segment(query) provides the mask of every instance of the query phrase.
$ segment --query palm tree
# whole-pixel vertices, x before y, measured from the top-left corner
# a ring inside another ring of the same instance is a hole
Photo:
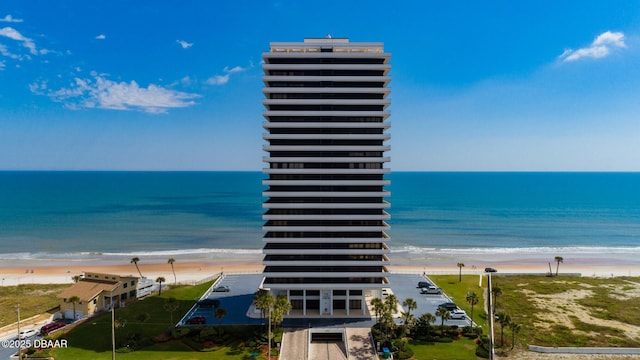
[[[555,260],[557,264],[556,272],[556,276],[558,276],[559,264],[562,263],[563,263],[564,258],[560,256],[556,256],[555,259]]]
[[[512,321],[509,325],[510,329],[511,327],[512,335],[512,343],[511,350],[513,350],[515,346],[515,339],[516,333],[518,333],[519,332],[521,328],[520,324],[513,322]]]
[[[133,257],[130,262],[134,264],[137,270],[138,271],[141,278],[143,277],[138,266],[138,262],[140,261],[140,258],[136,257]]]
[[[170,264],[174,277],[174,284],[178,283],[177,282],[177,278],[175,272],[174,265],[173,265],[176,260],[173,258],[169,258],[167,262]]]
[[[498,313],[497,316],[498,323],[501,325],[501,346],[504,346],[504,327],[509,325],[511,321],[510,315],[506,313]]]
[[[376,318],[376,323],[378,323],[379,314],[380,316],[384,310],[384,305],[383,301],[379,298],[376,297],[371,300],[371,304],[373,308]]]
[[[76,318],[76,304],[82,300],[77,296],[73,295],[75,296],[71,296],[68,300],[68,302],[72,302],[73,304],[73,319],[75,322]]]
[[[435,322],[436,318],[433,314],[429,313],[424,313],[419,317],[418,321],[419,327],[425,331],[425,336],[429,336],[429,330],[431,326],[431,324]]]
[[[460,262],[458,262],[457,265],[459,268],[459,282],[461,282],[461,275],[462,267],[466,266],[465,265],[464,263]]]
[[[127,323],[127,320],[125,319],[116,319],[113,326],[114,326],[114,330],[115,334],[119,339],[121,334],[123,330]]]
[[[502,293],[502,289],[496,286],[493,286],[491,290],[493,297],[493,313],[495,316],[495,312],[497,307],[497,299]]]
[[[143,312],[144,313],[140,313],[136,316],[136,320],[139,322],[140,326],[140,334],[142,334],[142,331],[144,323],[148,321],[151,317],[149,313]]]
[[[166,311],[170,312],[170,323],[172,327],[174,325],[173,320],[173,312],[177,310],[179,306],[178,302],[177,302],[176,298],[172,297],[169,297],[165,302],[163,306],[163,307]]]
[[[445,321],[450,319],[451,315],[449,311],[449,310],[444,307],[439,307],[436,312],[436,316],[437,316],[441,318],[441,334],[444,335],[444,323]]]
[[[410,298],[406,298],[402,305],[407,308],[407,312],[410,314],[412,310],[416,309],[417,307],[417,303],[414,299]]]
[[[265,313],[267,316],[269,311],[270,313],[271,308],[275,303],[275,299],[272,294],[268,291],[264,289],[261,289],[256,292],[254,296],[255,300],[255,307],[261,311],[262,319],[265,320]]]
[[[396,295],[392,294],[389,294],[385,300],[384,304],[387,309],[392,315],[396,313],[397,313],[398,299]]]
[[[227,317],[228,312],[224,309],[220,307],[218,307],[214,312],[214,314],[213,314],[216,319],[218,319],[218,336],[221,336],[222,330],[221,326],[222,320],[226,315]]]
[[[411,298],[408,298],[402,303],[403,307],[407,307],[407,312],[403,312],[404,322],[405,327],[410,326],[413,321],[413,317],[411,313],[411,311],[417,308],[417,304],[415,300]]]
[[[280,294],[276,299],[273,309],[272,316],[273,314],[272,321],[276,329],[281,324],[284,319],[284,317],[292,308],[291,304],[287,297]]]
[[[472,326],[473,324],[473,319],[474,307],[479,301],[479,299],[477,293],[473,292],[467,292],[466,297],[466,302],[470,304],[471,306],[471,316]]]
[[[79,275],[75,275],[71,277],[73,278],[71,279],[75,282],[73,283],[78,283],[81,278],[81,276]]]
[[[161,295],[162,285],[162,283],[166,281],[167,280],[163,277],[158,277],[155,281],[159,283],[159,295]]]

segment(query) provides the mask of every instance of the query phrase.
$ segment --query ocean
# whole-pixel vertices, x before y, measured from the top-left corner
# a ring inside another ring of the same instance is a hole
[[[265,176],[259,172],[142,172],[0,171],[0,262],[8,264],[27,259],[97,261],[132,257],[181,258],[259,257],[262,246],[262,180]],[[588,259],[640,264],[640,173],[394,172],[387,177],[391,180],[390,214],[392,258],[428,263],[454,261],[458,259],[518,259],[580,256]]]

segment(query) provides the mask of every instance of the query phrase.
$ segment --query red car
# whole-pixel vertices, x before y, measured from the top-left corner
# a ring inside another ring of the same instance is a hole
[[[206,320],[204,316],[194,316],[196,317],[192,317],[186,321],[186,324],[205,324],[206,322]]]
[[[63,327],[67,325],[63,322],[54,322],[45,325],[41,327],[40,332],[41,335],[46,335],[55,330]]]

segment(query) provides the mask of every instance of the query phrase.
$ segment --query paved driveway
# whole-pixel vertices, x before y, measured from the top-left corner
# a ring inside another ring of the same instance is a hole
[[[238,275],[226,275],[219,281],[204,295],[202,299],[218,299],[220,302],[219,306],[227,311],[227,315],[220,321],[224,325],[237,325],[260,324],[262,319],[248,317],[247,313],[253,301],[253,295],[257,289],[263,276],[262,274],[242,274]],[[421,294],[417,285],[419,281],[425,281],[425,277],[417,274],[390,274],[391,289],[401,303],[408,298],[413,298],[419,306],[412,312],[417,319],[421,314],[428,312],[435,315],[438,305],[445,302],[452,301],[445,295],[427,295]],[[285,319],[283,326],[294,327],[329,327],[333,326],[346,327],[369,327],[373,325],[374,319],[353,318],[347,319],[325,318],[298,319]],[[216,324],[220,323],[213,315],[215,307],[203,308],[195,305],[187,314],[183,320],[196,316],[205,316],[207,324]],[[448,320],[444,324],[463,326],[469,325],[469,319],[464,320]],[[212,288],[217,286],[229,286],[230,292],[211,292]],[[435,325],[440,323],[439,317]]]
[[[417,274],[391,274],[390,277],[392,291],[396,296],[400,304],[407,298],[413,298],[418,306],[412,312],[417,319],[424,313],[430,313],[435,316],[438,305],[452,300],[444,294],[440,295],[430,295],[421,294],[420,290],[417,286],[419,281],[425,281],[425,277]],[[445,325],[449,325],[466,326],[470,324],[468,319],[462,320],[451,320],[445,321]],[[439,325],[441,320],[438,317],[434,325]],[[432,281],[427,278],[427,281]]]
[[[206,324],[241,325],[259,324],[262,320],[248,317],[247,312],[251,305],[253,300],[253,295],[257,289],[263,277],[263,274],[241,274],[237,275],[226,275],[209,289],[201,299],[219,300],[220,302],[218,307],[226,310],[228,314],[219,321],[219,320],[213,316],[216,308],[212,307],[203,308],[196,304],[187,314],[186,319],[196,316],[204,316],[206,320]],[[213,292],[212,289],[218,286],[229,286],[230,292]]]

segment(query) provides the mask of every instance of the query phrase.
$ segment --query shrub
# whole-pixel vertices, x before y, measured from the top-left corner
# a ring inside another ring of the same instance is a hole
[[[215,328],[211,327],[206,327],[202,329],[199,334],[198,337],[200,340],[204,340],[212,338],[215,335],[217,335],[217,332]]]
[[[172,336],[175,338],[180,338],[185,336],[189,334],[190,333],[190,329],[186,327],[177,327],[172,329]]]
[[[475,353],[477,357],[485,358],[489,358],[489,353],[487,350],[480,346],[479,345],[476,349]]]
[[[413,349],[408,345],[406,345],[404,349],[404,351],[399,351],[397,357],[399,359],[410,359],[412,356],[413,358],[414,353]]]

